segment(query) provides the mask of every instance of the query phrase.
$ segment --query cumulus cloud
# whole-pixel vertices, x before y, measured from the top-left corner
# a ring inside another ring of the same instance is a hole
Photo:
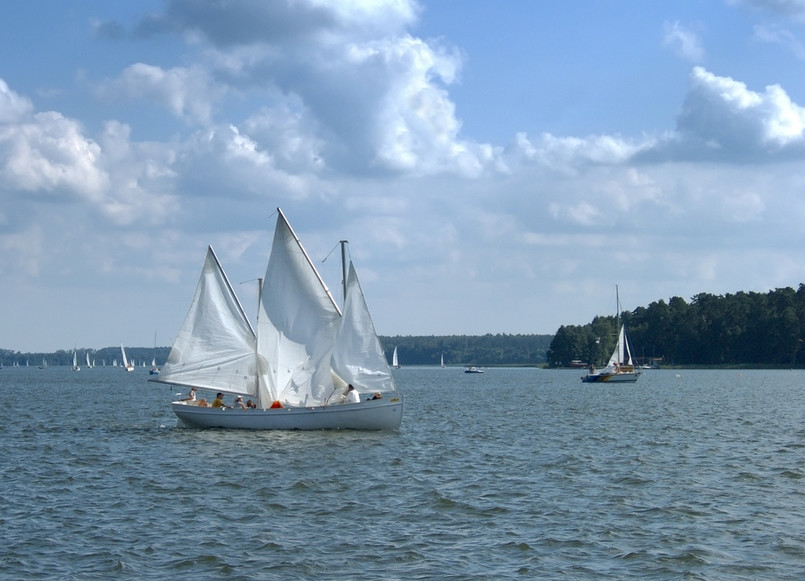
[[[651,146],[654,139],[648,138],[641,141],[630,141],[618,136],[600,135],[589,136],[585,138],[571,137],[559,137],[545,133],[532,140],[524,133],[518,133],[514,145],[509,154],[553,171],[572,174],[584,167],[594,164],[614,165],[627,161],[637,153]]]
[[[777,85],[766,86],[764,94],[749,90],[745,84],[727,77],[719,77],[700,67],[695,67],[690,78],[690,85],[683,109],[678,119],[678,131],[719,148],[738,150],[749,148],[780,148],[790,144],[801,143],[805,126],[805,110],[792,102],[783,89]]]
[[[5,81],[0,78],[0,124],[10,123],[19,120],[33,111],[33,106],[29,99],[22,97],[10,89]]]
[[[88,210],[102,215],[112,223],[122,225],[138,222],[151,224],[163,221],[171,210],[175,209],[175,200],[170,192],[173,174],[170,168],[172,159],[169,147],[152,144],[133,144],[130,139],[130,127],[117,122],[108,122],[97,139],[89,137],[80,123],[54,111],[34,113],[30,102],[8,90],[6,83],[0,80],[0,113],[5,121],[0,126],[0,192],[5,196],[22,196],[85,205]]]
[[[100,149],[94,141],[85,137],[79,124],[55,112],[42,112],[19,123],[6,125],[0,129],[0,175],[5,189],[34,192],[39,191],[53,192],[67,190],[79,196],[94,200],[98,200],[108,183],[108,176],[99,165]]]
[[[664,25],[663,44],[671,49],[679,56],[687,60],[694,62],[698,62],[702,60],[704,55],[704,50],[696,33],[689,28],[677,22],[666,22]]]
[[[162,13],[152,13],[143,18],[134,32],[141,36],[178,31],[202,37],[218,47],[226,48],[239,45],[292,40],[309,41],[323,35],[341,34],[353,36],[366,34],[370,36],[395,34],[415,20],[420,10],[415,1],[383,0],[371,2],[349,1],[335,3],[322,0],[305,0],[294,2],[261,2],[253,0],[231,0],[225,3],[201,2],[194,0],[170,0]]]
[[[307,160],[342,171],[358,173],[410,173],[418,175],[446,172],[471,177],[496,164],[495,148],[460,138],[461,123],[446,88],[458,80],[464,57],[455,49],[410,36],[406,30],[416,21],[421,9],[415,2],[394,0],[375,2],[330,2],[307,0],[292,3],[237,0],[224,4],[172,0],[161,13],[146,16],[136,28],[139,35],[172,32],[206,48],[204,66],[166,69],[142,63],[130,66],[118,78],[103,84],[101,93],[108,96],[125,96],[155,101],[185,120],[210,125],[215,105],[226,92],[237,92],[253,102],[262,101],[262,116],[276,118],[290,110],[305,114],[303,143],[315,144],[316,153]],[[97,28],[118,30],[107,23]]]
[[[206,125],[211,122],[213,104],[223,96],[225,89],[222,85],[212,82],[207,72],[199,67],[166,69],[142,63],[136,63],[126,68],[117,78],[99,84],[97,90],[98,95],[105,99],[127,98],[131,99],[138,98],[154,102],[168,109],[172,114],[189,122]]]

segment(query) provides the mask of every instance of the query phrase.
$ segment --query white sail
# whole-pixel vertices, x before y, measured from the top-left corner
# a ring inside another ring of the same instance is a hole
[[[123,366],[126,371],[133,371],[134,367],[133,363],[132,362],[128,360],[123,344],[121,344],[121,353],[123,362]]]
[[[256,395],[255,334],[213,250],[210,245],[191,305],[157,381],[231,393]]]
[[[396,392],[396,388],[372,320],[353,264],[350,262],[343,316],[337,334],[332,359],[332,367],[336,374],[346,382],[354,385],[358,393]]]
[[[399,368],[400,366],[398,362],[398,358],[397,347],[395,346],[393,351],[392,360],[392,366],[395,368]]]
[[[609,366],[621,365],[625,364],[628,365],[632,365],[632,358],[625,332],[625,326],[622,325],[620,328],[616,346],[608,362]]]
[[[258,332],[257,350],[260,360],[261,375],[259,405],[265,407],[276,401],[293,406],[312,406],[325,404],[333,392],[333,382],[330,371],[330,359],[340,318],[340,311],[282,212],[278,211],[275,234],[263,285],[258,315]]]
[[[214,408],[189,400],[176,401],[171,404],[177,416],[191,426],[249,429],[344,429],[377,430],[399,428],[403,412],[403,397],[397,393],[372,323],[353,266],[345,286],[345,316],[339,309],[280,209],[264,282],[260,286],[256,332],[252,329],[211,247],[190,308],[164,367],[151,381],[192,386],[197,388],[253,396],[259,409]],[[341,388],[351,382],[363,393],[384,392],[388,397],[366,398],[358,405],[340,404]]]

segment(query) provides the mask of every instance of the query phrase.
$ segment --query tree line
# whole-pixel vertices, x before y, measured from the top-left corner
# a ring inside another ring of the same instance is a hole
[[[721,295],[702,293],[695,295],[689,303],[679,297],[652,302],[649,306],[622,312],[620,318],[626,329],[635,363],[640,364],[654,360],[673,365],[718,365],[805,366],[805,284],[800,284],[797,291],[790,287],[777,289],[766,293],[749,292]],[[574,362],[605,364],[616,345],[616,316],[594,318],[591,323],[579,326],[561,326],[552,340],[547,356],[550,367],[567,366]]]
[[[539,365],[547,363],[546,355],[553,335],[530,335],[488,334],[481,336],[456,335],[452,336],[407,336],[379,337],[389,364],[391,363],[393,350],[396,345],[401,365],[439,365],[443,355],[446,366],[465,365],[487,366],[502,365]],[[60,350],[50,353],[22,353],[0,348],[0,364],[5,366],[20,365],[40,366],[44,360],[48,366],[72,365],[73,350]],[[83,367],[86,363],[86,355],[97,366],[112,365],[115,360],[121,361],[120,346],[97,349],[76,348],[79,365]],[[143,361],[148,367],[154,357],[158,365],[162,365],[170,352],[170,347],[126,347],[127,357],[141,365]]]
[[[465,366],[539,365],[547,362],[547,352],[552,340],[553,335],[501,334],[487,334],[480,336],[457,335],[443,336],[401,336],[379,337],[388,361],[391,362],[394,346],[398,348],[398,357],[400,365],[439,365],[443,355],[446,366],[460,365]]]
[[[749,292],[721,295],[702,293],[696,295],[688,302],[679,297],[655,301],[647,306],[620,313],[620,320],[626,327],[635,364],[655,362],[673,365],[742,365],[788,367],[805,367],[805,284],[800,284],[797,290],[787,287],[763,293]],[[555,335],[504,334],[431,336],[384,336],[380,338],[387,360],[391,363],[392,351],[396,345],[401,365],[438,365],[443,355],[446,365],[547,365],[560,367],[583,363],[605,364],[616,345],[616,316],[596,316],[590,324],[561,326]],[[68,365],[72,363],[73,350],[62,350],[52,353],[29,353],[0,349],[0,364],[40,366],[44,360],[49,365]],[[128,356],[139,363],[145,361],[148,366],[153,357],[160,366],[168,356],[170,347],[126,347]],[[121,357],[119,347],[107,347],[102,349],[77,349],[79,364],[84,366],[87,352],[96,365],[110,364]]]
[[[91,364],[97,366],[111,366],[116,361],[122,365],[122,356],[120,346],[106,347],[99,349],[81,348],[51,352],[22,352],[5,349],[0,349],[0,365],[10,367],[15,365],[35,367],[48,366],[72,366],[74,350],[79,367],[85,367],[88,357]],[[154,358],[159,365],[165,361],[170,351],[170,347],[126,347],[127,359],[136,363],[137,366],[150,366]]]

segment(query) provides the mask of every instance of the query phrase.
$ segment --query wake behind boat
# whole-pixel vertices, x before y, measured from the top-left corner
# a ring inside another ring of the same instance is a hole
[[[347,272],[344,241],[341,248],[344,286],[344,304],[342,313],[280,209],[265,278],[261,279],[256,332],[251,325],[212,248],[208,252],[190,309],[159,376],[149,380],[247,397],[254,400],[256,409],[206,407],[195,401],[176,401],[171,404],[176,416],[190,426],[247,429],[308,430],[325,429],[383,430],[399,428],[403,412],[403,397],[398,393],[374,327],[352,262]],[[342,403],[348,385],[353,385],[358,394],[358,403]]]

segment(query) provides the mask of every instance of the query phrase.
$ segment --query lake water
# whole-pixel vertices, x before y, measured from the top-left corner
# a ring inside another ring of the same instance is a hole
[[[456,368],[402,368],[394,373],[407,402],[400,432],[250,432],[180,429],[168,404],[177,389],[147,382],[147,369],[96,368],[73,373],[67,368],[6,368],[0,371],[0,430],[4,451],[0,464],[0,577],[12,579],[629,579],[805,579],[805,371],[647,371],[636,385],[581,384],[581,372],[492,368],[477,376]]]

